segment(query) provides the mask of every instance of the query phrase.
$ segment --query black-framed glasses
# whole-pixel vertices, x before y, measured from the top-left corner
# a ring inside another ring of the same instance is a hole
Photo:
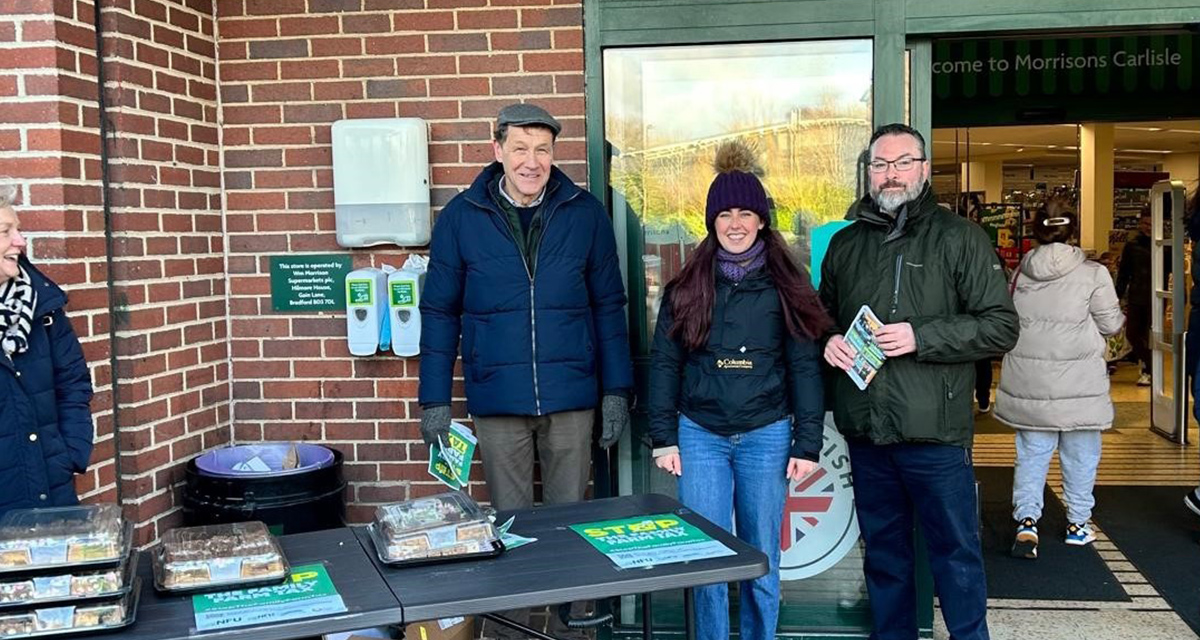
[[[892,161],[882,160],[874,160],[868,163],[869,170],[873,173],[882,173],[886,171],[890,165],[895,167],[897,171],[905,172],[912,169],[918,162],[922,162],[927,159],[923,157],[915,158],[906,156]]]

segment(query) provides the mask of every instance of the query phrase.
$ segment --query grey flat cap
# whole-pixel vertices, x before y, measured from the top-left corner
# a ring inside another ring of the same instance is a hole
[[[561,132],[561,124],[543,108],[532,104],[524,103],[515,103],[501,109],[498,115],[497,122],[497,127],[537,125],[550,128],[556,137]]]

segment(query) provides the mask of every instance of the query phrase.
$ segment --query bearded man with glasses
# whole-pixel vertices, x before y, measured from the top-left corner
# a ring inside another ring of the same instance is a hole
[[[1002,355],[1016,345],[1019,323],[998,258],[982,228],[938,205],[929,184],[930,169],[923,136],[907,125],[893,124],[876,129],[870,142],[870,192],[850,210],[854,223],[834,235],[822,266],[820,296],[835,320],[835,332],[847,330],[862,306],[869,306],[883,323],[874,336],[887,359],[864,391],[843,372],[853,367],[855,352],[839,332],[826,338],[825,360],[837,370],[830,380],[836,425],[848,441],[858,519],[865,545],[864,567],[875,629],[873,640],[917,639],[914,522],[920,522],[943,615],[950,637],[960,640],[987,640],[986,593],[971,453],[974,425],[972,402],[975,361]]]

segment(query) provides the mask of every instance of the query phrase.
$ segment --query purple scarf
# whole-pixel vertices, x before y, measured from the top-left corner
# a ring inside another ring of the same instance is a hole
[[[766,258],[765,253],[765,245],[760,238],[747,250],[739,254],[732,254],[719,247],[716,253],[718,267],[723,276],[733,282],[740,282],[750,273],[764,266]]]

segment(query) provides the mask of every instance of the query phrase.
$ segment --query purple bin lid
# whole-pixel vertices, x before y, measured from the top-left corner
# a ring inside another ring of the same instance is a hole
[[[195,459],[201,475],[236,478],[276,477],[290,475],[321,468],[331,465],[334,459],[333,451],[323,446],[299,442],[267,442],[226,447],[213,450],[203,454]],[[285,457],[294,445],[298,455],[298,466],[291,469],[282,469]]]

